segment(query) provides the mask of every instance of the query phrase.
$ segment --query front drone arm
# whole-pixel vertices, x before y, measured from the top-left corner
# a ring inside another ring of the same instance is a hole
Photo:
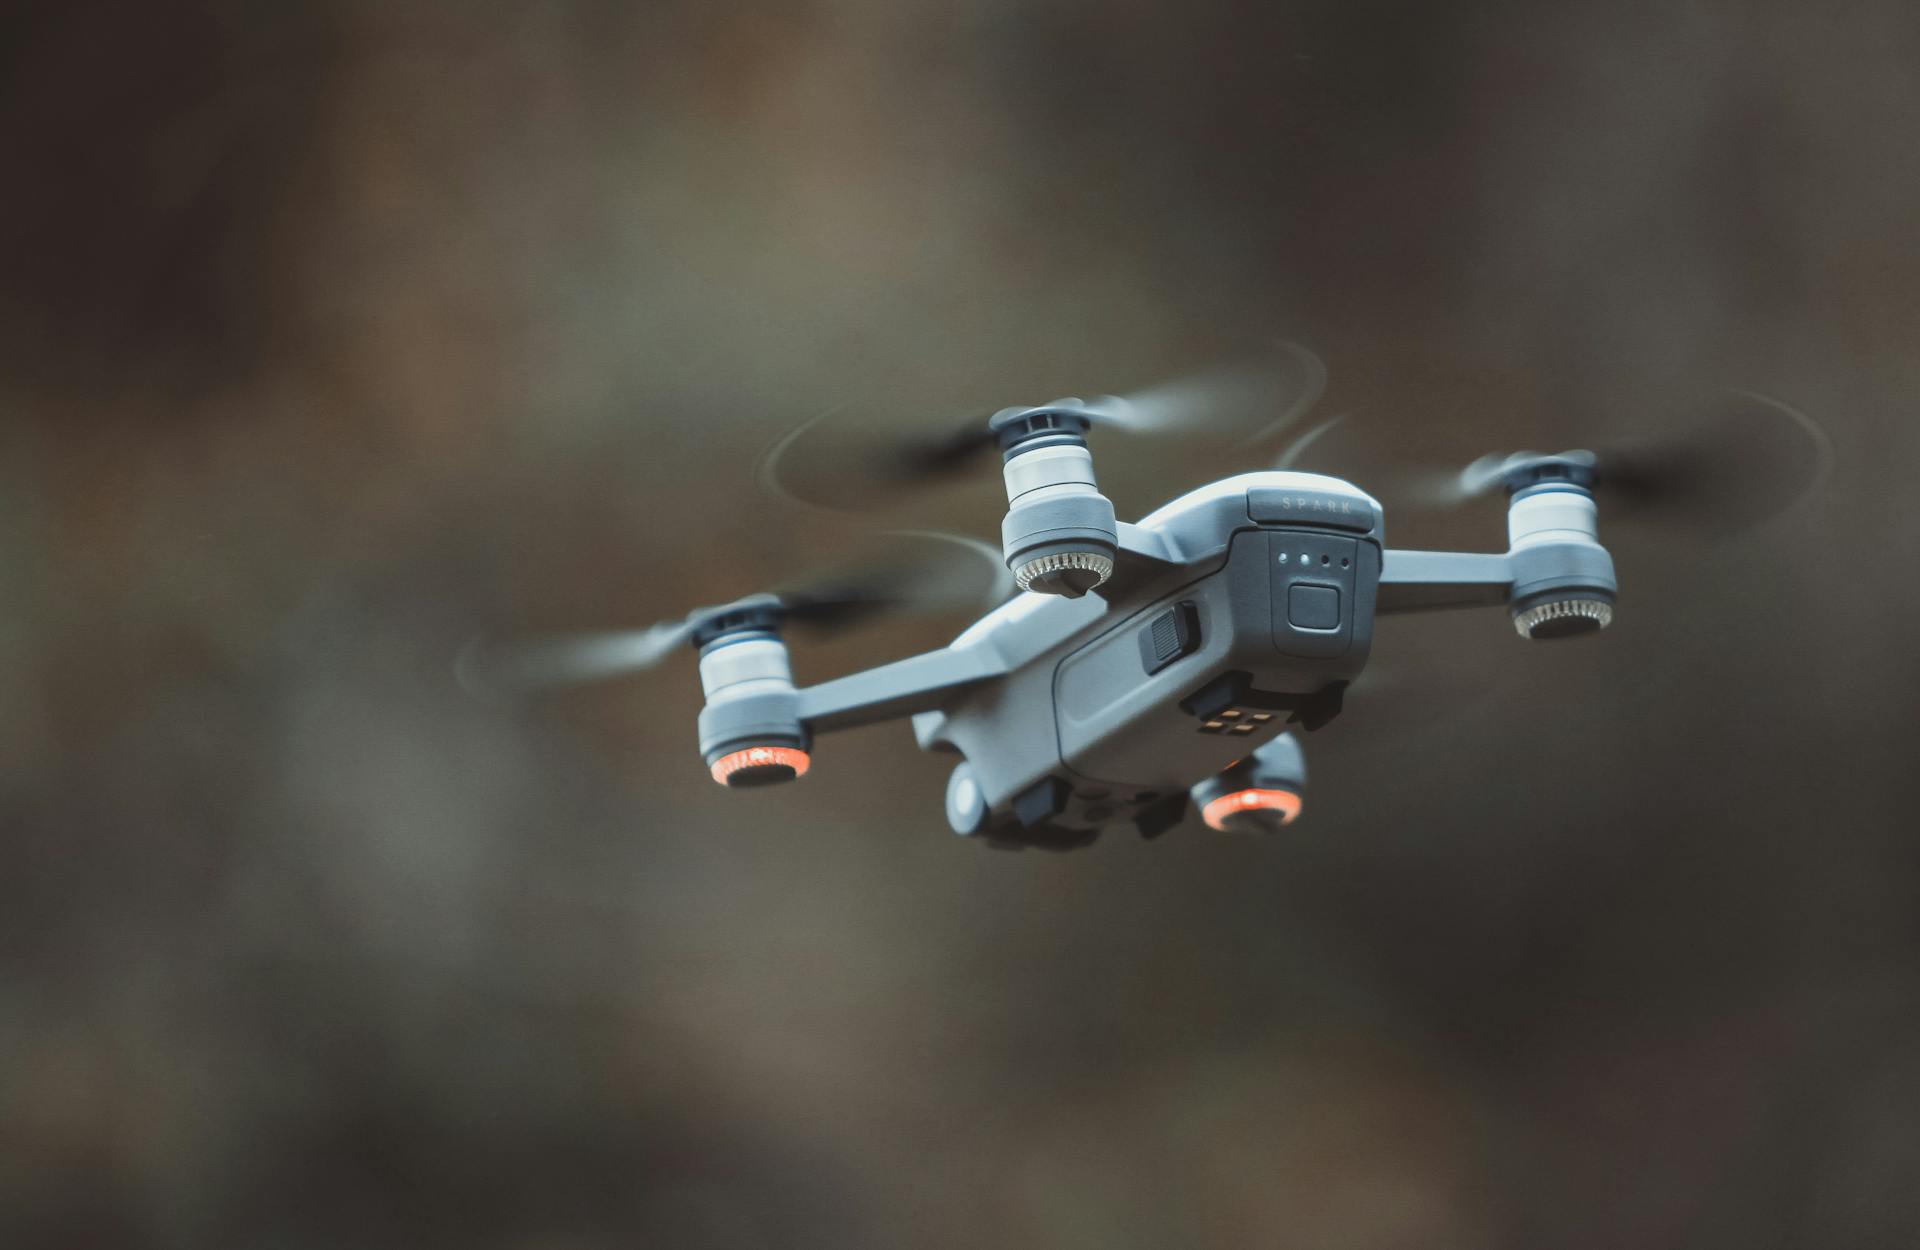
[[[852,728],[938,708],[954,692],[1007,673],[1010,667],[990,649],[970,648],[937,650],[798,690],[798,720],[814,733]]]
[[[1379,614],[1502,604],[1510,598],[1514,581],[1510,554],[1391,550],[1384,551],[1376,608]]]
[[[1167,535],[1159,531],[1124,522],[1116,522],[1117,539],[1113,581],[1124,586],[1133,586],[1181,566],[1184,554],[1171,544]]]
[[[812,739],[818,733],[855,727],[939,707],[953,692],[1005,674],[1010,668],[1004,658],[989,648],[944,648],[807,688],[794,686],[786,647],[772,618],[744,619],[737,628],[718,633],[702,643],[700,670],[705,702],[698,719],[700,750],[715,780],[730,786],[763,784],[795,778],[808,770]]]
[[[1009,674],[1016,663],[995,647],[979,645],[943,648],[805,688],[795,688],[777,615],[744,618],[701,642],[701,678],[707,701],[699,717],[700,749],[716,780],[728,785],[755,784],[798,777],[809,765],[808,749],[815,735],[940,709],[954,693]],[[1120,570],[1143,578],[1181,566],[1181,554],[1162,533],[1116,522],[1112,548]]]

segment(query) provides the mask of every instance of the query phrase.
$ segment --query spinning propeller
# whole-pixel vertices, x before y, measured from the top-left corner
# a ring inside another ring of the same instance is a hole
[[[588,633],[518,644],[496,644],[477,638],[463,650],[455,669],[462,687],[477,697],[496,701],[620,676],[653,668],[685,647],[701,645],[719,633],[749,625],[775,630],[790,624],[830,634],[887,614],[984,609],[1004,600],[1012,586],[996,550],[978,540],[941,531],[897,531],[897,538],[916,540],[917,553],[901,549],[853,571],[822,574],[781,589],[693,610],[684,617],[636,630]]]
[[[1325,386],[1324,364],[1307,348],[1287,341],[1269,358],[1213,368],[1119,395],[1062,398],[1043,405],[976,412],[927,431],[862,427],[848,408],[834,408],[793,428],[770,447],[757,465],[757,477],[769,492],[795,502],[840,511],[864,511],[884,507],[910,492],[962,480],[990,463],[990,453],[1007,445],[990,420],[1000,426],[1023,415],[1047,413],[1092,427],[1140,435],[1218,435],[1254,443],[1272,435],[1312,408]]]
[[[1507,495],[1556,481],[1584,487],[1598,496],[1606,524],[1636,523],[1660,526],[1664,532],[1716,537],[1739,533],[1787,509],[1814,488],[1831,467],[1831,445],[1824,431],[1804,413],[1780,401],[1751,392],[1726,391],[1677,421],[1665,433],[1553,454],[1524,451],[1486,454],[1455,470],[1377,460],[1351,446],[1352,425],[1339,416],[1318,424],[1297,437],[1281,455],[1277,466],[1311,468],[1350,478],[1384,500],[1391,511],[1450,510],[1503,490]]]

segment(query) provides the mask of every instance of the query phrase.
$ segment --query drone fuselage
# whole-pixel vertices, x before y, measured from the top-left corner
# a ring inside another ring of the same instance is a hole
[[[1298,736],[1330,721],[1370,659],[1376,615],[1501,605],[1519,637],[1542,641],[1590,634],[1612,623],[1618,587],[1611,555],[1601,543],[1596,487],[1616,490],[1645,516],[1731,437],[1724,422],[1651,453],[1643,447],[1482,456],[1447,483],[1429,478],[1421,493],[1430,503],[1506,495],[1505,551],[1387,550],[1382,509],[1374,497],[1347,480],[1287,469],[1245,473],[1190,491],[1133,524],[1123,523],[1097,481],[1089,431],[1177,429],[1237,386],[1215,380],[1200,390],[1000,409],[987,422],[899,458],[906,480],[924,480],[997,446],[1007,498],[998,553],[975,538],[934,534],[1002,564],[990,598],[1020,588],[947,646],[804,688],[794,683],[784,631],[789,624],[820,628],[892,607],[955,600],[949,577],[918,566],[912,579],[875,569],[852,579],[745,596],[636,633],[589,637],[530,653],[506,668],[516,684],[549,684],[647,667],[682,643],[697,650],[704,703],[697,719],[698,751],[715,781],[730,788],[789,782],[808,773],[816,738],[836,730],[908,718],[923,749],[961,756],[948,781],[946,815],[954,831],[999,846],[1065,848],[1091,843],[1106,826],[1129,822],[1150,838],[1178,823],[1191,803],[1214,829],[1274,830],[1299,816],[1307,774]],[[1825,441],[1803,416],[1766,400],[1775,428],[1819,471]],[[1755,502],[1753,491],[1728,493],[1725,475],[1712,480],[1721,511]],[[1333,423],[1334,418],[1299,439],[1283,464]],[[1246,409],[1270,413],[1269,392]]]
[[[1006,665],[1006,676],[959,691],[943,706],[914,716],[915,733],[923,748],[960,752],[987,811],[983,832],[1018,826],[1023,842],[1032,840],[1039,822],[1053,839],[1078,840],[1129,819],[1149,833],[1179,817],[1188,787],[1245,757],[1295,723],[1315,723],[1337,708],[1338,690],[1359,675],[1368,657],[1382,556],[1380,506],[1352,484],[1319,475],[1277,471],[1242,475],[1193,491],[1127,528],[1123,550],[1137,556],[1103,591],[1076,599],[1025,594],[1001,606],[956,638],[950,651],[983,653]]]
[[[1292,471],[1250,472],[1194,490],[1133,524],[1113,523],[1109,575],[1089,595],[1057,578],[1054,593],[1024,592],[983,617],[947,647],[802,689],[792,684],[776,616],[753,600],[702,620],[701,671],[708,698],[699,721],[701,754],[728,785],[788,779],[803,771],[816,734],[909,716],[923,748],[963,755],[948,785],[947,816],[954,830],[1001,846],[1082,846],[1123,820],[1152,837],[1182,819],[1193,786],[1210,795],[1226,769],[1244,797],[1304,784],[1304,766],[1289,727],[1313,730],[1338,713],[1344,689],[1368,663],[1376,613],[1505,604],[1523,638],[1562,637],[1603,627],[1611,618],[1616,586],[1611,558],[1599,543],[1591,482],[1547,456],[1509,474],[1508,550],[1494,553],[1387,550],[1382,545],[1383,510],[1368,493],[1341,479]],[[1058,562],[1060,570],[1078,577],[1088,565]],[[1062,549],[1092,542],[1075,530]]]

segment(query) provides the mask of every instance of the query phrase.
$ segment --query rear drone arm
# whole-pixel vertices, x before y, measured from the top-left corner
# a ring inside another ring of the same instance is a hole
[[[993,646],[968,645],[933,651],[799,690],[799,719],[813,732],[828,732],[907,716],[939,708],[953,692],[1008,674],[1029,656],[1009,657]],[[1121,521],[1116,524],[1115,577],[1140,581],[1182,567],[1185,557],[1168,535]]]
[[[816,734],[905,717],[941,707],[953,693],[979,683],[1007,675],[1016,665],[993,647],[971,646],[944,648],[798,690],[798,718],[809,731]],[[1127,523],[1117,523],[1116,574],[1130,578],[1146,578],[1181,566],[1182,556],[1162,533]]]
[[[708,623],[709,634],[701,639],[700,673],[706,701],[698,721],[701,751],[716,779],[730,785],[761,780],[754,772],[796,774],[807,766],[807,750],[815,735],[910,716],[942,707],[956,692],[1005,676],[1031,657],[987,641],[935,650],[805,688],[794,686],[786,645],[780,636],[777,612],[760,613],[743,612]],[[1130,575],[1153,576],[1181,566],[1183,555],[1162,533],[1121,522],[1115,526],[1117,564]],[[1090,600],[1082,616],[1107,610],[1096,600]]]

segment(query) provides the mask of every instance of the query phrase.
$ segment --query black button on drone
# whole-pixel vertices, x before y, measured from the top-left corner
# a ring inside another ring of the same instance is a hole
[[[1157,616],[1139,632],[1138,638],[1143,665],[1148,675],[1155,674],[1175,661],[1197,650],[1200,642],[1198,608],[1192,601],[1183,601]]]
[[[1295,584],[1289,587],[1288,604],[1288,622],[1296,628],[1321,630],[1337,629],[1340,623],[1340,591],[1335,587],[1307,584]]]

